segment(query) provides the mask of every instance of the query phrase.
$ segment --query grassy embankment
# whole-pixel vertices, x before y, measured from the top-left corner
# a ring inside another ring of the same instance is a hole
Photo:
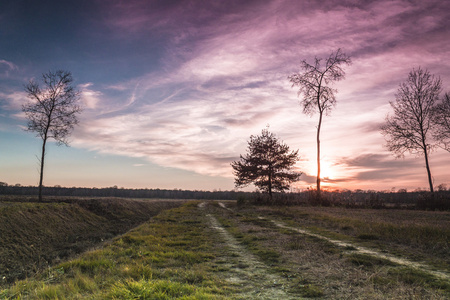
[[[3,197],[3,201],[0,201],[0,284],[11,282],[18,278],[24,278],[42,270],[62,260],[82,252],[132,228],[144,222],[164,209],[168,209],[182,204],[183,202],[150,200],[147,201],[115,198],[111,199],[84,199],[80,198],[62,199],[53,198],[44,203],[32,202],[32,198],[22,197]]]
[[[214,232],[205,229],[204,217],[193,212],[197,204],[193,204],[163,212],[148,222],[113,240],[102,248],[87,252],[74,259],[59,264],[34,277],[17,282],[9,288],[0,291],[0,298],[13,299],[78,299],[82,298],[93,299],[223,299],[229,290],[222,280],[215,276],[208,262],[215,258],[214,239]]]

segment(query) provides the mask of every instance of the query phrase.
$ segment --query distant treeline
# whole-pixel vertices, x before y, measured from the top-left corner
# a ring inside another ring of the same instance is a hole
[[[245,194],[245,192],[227,191],[209,191],[187,190],[175,189],[171,190],[163,189],[130,189],[114,187],[100,188],[64,187],[54,186],[56,187],[43,187],[43,196],[63,196],[86,197],[110,197],[133,198],[149,198],[172,199],[200,199],[223,200],[236,200],[239,195]],[[13,186],[3,184],[5,185],[0,185],[0,195],[38,195],[38,187],[32,186]]]
[[[280,205],[311,205],[357,207],[378,208],[408,208],[431,209],[450,209],[450,190],[441,190],[435,193],[433,198],[428,191],[418,191],[408,192],[401,190],[394,192],[365,190],[349,191],[350,190],[328,192],[323,190],[321,198],[317,199],[316,194],[313,190],[291,193],[275,193],[272,200],[266,197],[268,195],[257,192],[227,191],[212,191],[169,189],[129,189],[116,187],[98,188],[64,187],[55,186],[53,187],[44,187],[43,192],[44,196],[75,197],[104,197],[137,198],[182,199],[236,200],[240,203],[265,204]],[[0,183],[0,195],[23,196],[28,196],[37,195],[38,191],[38,187],[32,186],[8,185],[4,183]]]
[[[274,195],[272,200],[264,194],[256,193],[251,193],[249,198],[247,195],[239,196],[238,202],[247,202],[280,205],[300,205],[305,204],[319,206],[338,206],[352,208],[387,208],[435,210],[450,210],[450,190],[442,190],[438,191],[433,194],[427,191],[420,191],[406,192],[404,189],[396,192],[383,191],[363,190],[352,191],[348,190],[340,191],[322,191],[321,196],[318,198],[315,189],[298,193],[279,193]]]

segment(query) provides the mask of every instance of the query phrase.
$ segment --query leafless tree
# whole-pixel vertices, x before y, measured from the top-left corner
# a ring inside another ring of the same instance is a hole
[[[303,107],[303,112],[312,116],[314,113],[319,112],[319,117],[316,140],[317,142],[317,193],[320,198],[320,185],[321,181],[320,174],[320,133],[324,112],[327,116],[336,103],[336,96],[337,90],[329,86],[334,82],[339,81],[345,78],[345,72],[342,65],[351,65],[351,58],[339,49],[335,52],[331,53],[329,57],[325,60],[316,57],[314,63],[311,64],[303,60],[300,66],[301,71],[288,77],[293,87],[298,85],[299,89],[298,94],[304,94],[301,103]]]
[[[418,155],[424,155],[429,184],[430,192],[434,193],[432,179],[429,162],[429,153],[436,144],[433,138],[433,132],[435,127],[433,121],[435,107],[441,91],[441,79],[432,75],[426,70],[419,68],[411,71],[406,82],[400,84],[396,97],[395,102],[389,102],[395,113],[386,117],[386,123],[382,126],[381,130],[387,141],[386,145],[389,150],[395,153],[397,157],[403,157],[406,151]]]
[[[444,149],[450,152],[450,93],[446,93],[441,102],[435,107],[433,120],[435,125],[436,125],[436,129],[434,133],[434,138],[439,141]]]
[[[42,139],[42,150],[40,162],[39,201],[42,201],[42,191],[45,153],[46,143],[49,138],[53,138],[59,145],[64,145],[68,146],[68,137],[73,130],[75,125],[78,124],[77,114],[81,112],[81,108],[78,103],[79,97],[79,92],[75,90],[72,84],[73,80],[70,72],[59,70],[55,72],[49,72],[42,75],[42,79],[44,87],[41,89],[38,83],[32,80],[24,87],[31,101],[23,105],[22,109],[28,120],[27,131],[36,132],[36,135]]]

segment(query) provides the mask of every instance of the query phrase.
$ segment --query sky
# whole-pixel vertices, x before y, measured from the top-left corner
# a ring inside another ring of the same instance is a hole
[[[298,0],[224,1],[79,0],[75,1],[45,0],[0,0],[0,181],[10,184],[37,185],[39,178],[39,158],[42,141],[33,133],[25,131],[27,121],[20,108],[28,99],[23,87],[31,80],[40,80],[42,73],[61,69],[72,72],[75,87],[80,91],[83,111],[79,116],[80,122],[70,137],[70,147],[58,146],[53,142],[48,145],[44,175],[44,186],[110,187],[209,190],[230,190],[235,189],[231,163],[246,153],[249,136],[259,134],[266,126],[294,151],[298,149],[301,158],[294,169],[304,173],[293,188],[304,189],[315,186],[317,114],[310,116],[303,113],[297,88],[291,86],[288,76],[300,71],[300,61],[305,60],[312,63],[315,57],[325,58],[339,48],[352,58],[352,64],[345,67],[346,77],[332,86],[337,90],[337,104],[323,122],[321,136],[322,186],[331,189],[389,190],[427,188],[427,176],[423,157],[407,154],[399,160],[387,150],[380,130],[400,83],[404,82],[412,69],[420,67],[441,78],[444,92],[450,90],[450,0],[390,0],[371,1],[341,0],[307,1]],[[434,184],[450,184],[450,153],[437,148],[431,154],[430,163]]]

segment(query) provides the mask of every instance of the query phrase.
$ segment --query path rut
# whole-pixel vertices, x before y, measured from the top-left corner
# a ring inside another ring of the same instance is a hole
[[[414,268],[433,275],[438,278],[446,280],[450,280],[450,276],[447,272],[434,270],[429,266],[425,264],[417,262],[412,261],[404,258],[400,258],[390,254],[382,253],[376,250],[365,247],[359,246],[351,243],[329,238],[322,235],[311,232],[311,231],[295,227],[288,226],[278,221],[273,220],[261,217],[257,218],[262,219],[272,222],[276,226],[280,228],[286,229],[300,233],[306,235],[312,236],[332,243],[338,246],[346,248],[352,248],[351,253],[360,253],[387,260],[394,263]],[[224,203],[219,203],[220,207],[230,210],[230,208],[227,208]]]
[[[446,280],[450,280],[450,274],[440,271],[432,270],[430,266],[417,262],[415,262],[402,258],[397,257],[392,255],[379,252],[375,250],[360,246],[355,245],[351,243],[333,239],[317,234],[311,232],[303,229],[292,227],[273,220],[268,220],[278,227],[291,230],[299,233],[315,237],[321,239],[325,240],[334,244],[342,247],[353,248],[352,253],[359,253],[373,256],[374,257],[381,258],[397,264],[406,266],[421,270],[442,279]],[[261,217],[260,217],[260,219],[266,219]]]
[[[228,270],[228,272],[226,280],[240,287],[240,293],[239,297],[243,299],[301,299],[288,294],[286,290],[288,286],[288,282],[283,278],[270,272],[269,268],[243,246],[223,227],[214,215],[210,214],[206,214],[211,228],[218,232],[226,246],[228,250],[226,254],[227,258],[227,262],[225,266]],[[203,202],[199,204],[199,209],[204,209],[207,204]],[[226,208],[222,203],[221,207]]]

